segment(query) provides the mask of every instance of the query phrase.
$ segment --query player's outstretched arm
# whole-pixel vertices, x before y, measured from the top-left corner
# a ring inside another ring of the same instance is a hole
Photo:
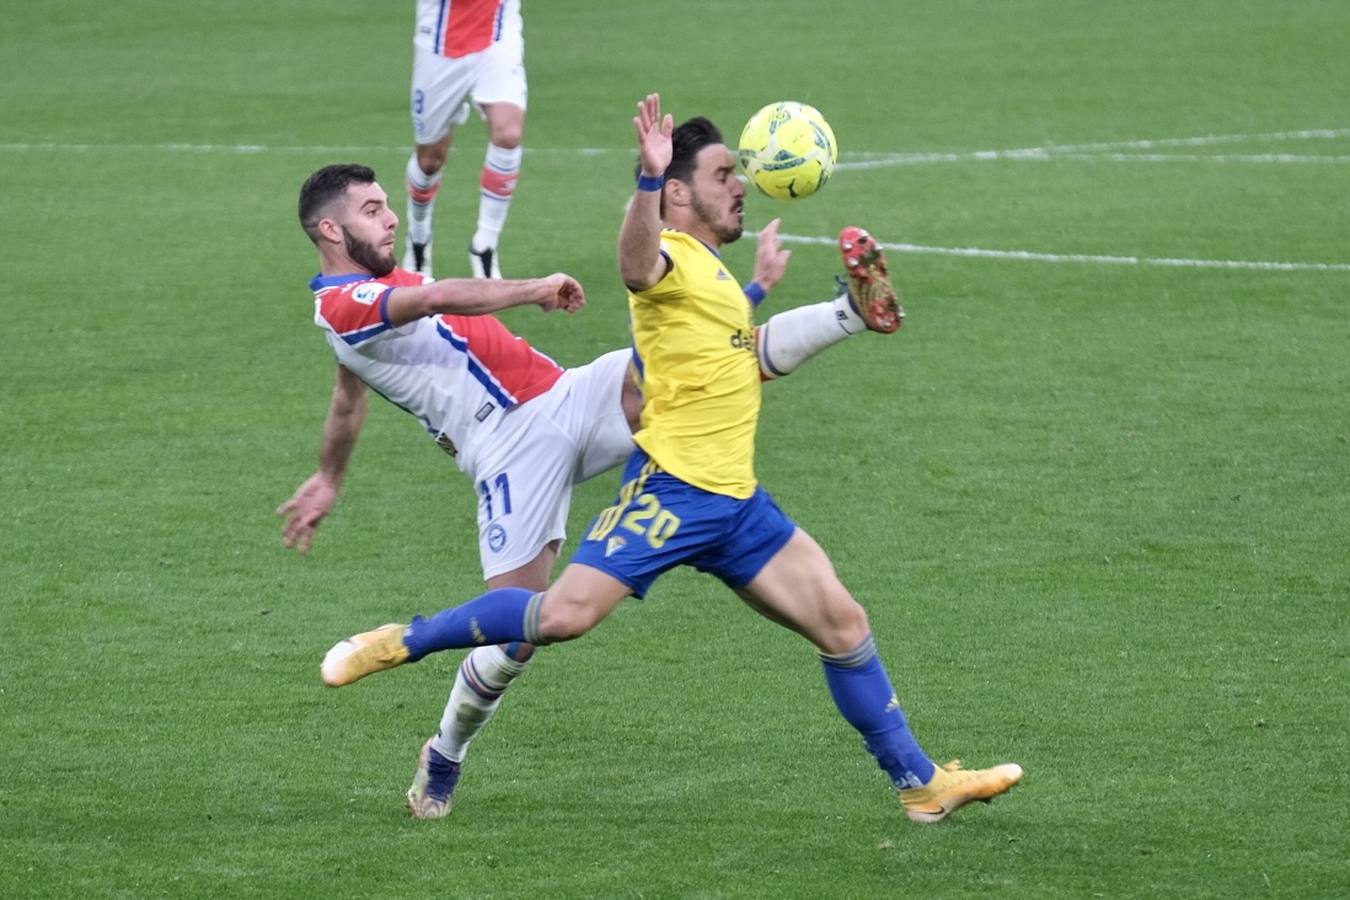
[[[638,104],[638,115],[633,119],[638,141],[641,175],[635,195],[627,211],[620,233],[618,252],[620,274],[625,285],[634,290],[643,290],[659,282],[666,274],[666,262],[660,251],[662,181],[673,154],[672,136],[674,127],[672,115],[662,115],[659,94],[652,93]]]
[[[540,278],[511,280],[458,278],[443,279],[423,285],[395,288],[390,294],[386,309],[387,318],[393,326],[399,326],[423,317],[440,314],[483,315],[518,306],[537,305],[546,311],[561,310],[575,312],[585,305],[584,291],[578,281],[562,272]]]
[[[366,385],[344,366],[339,365],[328,416],[324,427],[319,470],[302,484],[291,497],[275,511],[286,520],[283,527],[283,544],[305,554],[309,550],[319,524],[333,508],[349,461],[363,425],[366,409]]]

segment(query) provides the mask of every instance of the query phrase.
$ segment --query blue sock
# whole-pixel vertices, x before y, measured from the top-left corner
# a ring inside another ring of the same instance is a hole
[[[862,734],[867,748],[898,788],[912,788],[927,784],[933,777],[935,767],[914,738],[888,677],[877,654],[871,635],[851,653],[836,656],[821,654],[826,680],[837,707],[848,722]]]
[[[407,629],[403,638],[411,662],[437,651],[530,640],[527,631],[537,627],[538,603],[535,599],[543,596],[522,588],[500,588],[486,593],[459,606],[444,610],[429,618],[415,617]]]

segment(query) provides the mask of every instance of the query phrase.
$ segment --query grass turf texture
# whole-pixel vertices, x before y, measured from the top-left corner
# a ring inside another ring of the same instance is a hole
[[[401,211],[411,6],[296,1],[232,8],[150,2],[10,11],[0,49],[14,76],[0,84],[8,357],[0,425],[3,550],[0,556],[0,896],[683,896],[1333,896],[1347,890],[1347,503],[1350,499],[1350,272],[1187,269],[891,254],[911,316],[901,336],[856,339],[766,392],[758,471],[786,508],[830,550],[845,580],[870,610],[883,654],[921,740],[935,757],[1021,761],[1030,774],[1013,796],[930,829],[906,822],[880,773],[833,710],[807,645],[752,615],[710,579],[681,571],[581,642],[543,653],[474,750],[450,821],[410,822],[400,806],[419,744],[435,726],[457,660],[449,655],[336,692],[320,689],[316,663],[334,639],[478,591],[471,488],[404,414],[375,402],[341,502],[308,559],[282,551],[272,510],[311,471],[332,372],[304,290],[315,256],[293,220],[298,183],[319,164],[356,158],[376,166]],[[1350,127],[1350,10],[1333,3],[973,3],[853,3],[846,15],[787,0],[765,13],[709,0],[671,9],[534,3],[527,10],[530,110],[523,178],[501,250],[508,275],[568,269],[588,286],[592,305],[575,319],[513,311],[510,323],[564,363],[580,363],[626,340],[612,247],[631,182],[632,103],[657,88],[675,115],[710,114],[733,139],[745,117],[771,99],[800,98],[829,116],[847,162],[890,152],[941,152]],[[789,206],[751,197],[749,225],[783,215],[785,233],[827,237],[856,222],[888,242],[1070,254],[1347,263],[1346,163],[1089,159],[959,161],[841,171],[819,197]],[[474,216],[483,131],[465,127],[436,214],[438,271],[458,275]],[[833,249],[800,244],[770,310],[820,299],[837,264]],[[1345,136],[1154,148],[1186,155],[1350,155]],[[618,476],[603,476],[577,492],[572,532],[611,498]],[[749,277],[750,240],[727,252],[732,269]]]

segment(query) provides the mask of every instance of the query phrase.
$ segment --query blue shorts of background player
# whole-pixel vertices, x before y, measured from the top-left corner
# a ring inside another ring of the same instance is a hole
[[[629,459],[617,503],[596,516],[571,562],[590,566],[626,584],[640,598],[662,573],[683,563],[716,576],[735,591],[744,588],[789,541],[797,527],[762,486],[749,498],[741,499],[706,491],[657,468],[645,451],[637,449]]]

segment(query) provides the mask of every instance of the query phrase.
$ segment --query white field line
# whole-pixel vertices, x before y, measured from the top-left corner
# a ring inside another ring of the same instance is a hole
[[[836,168],[845,170],[940,162],[1001,160],[1044,160],[1086,154],[1122,161],[1154,160],[1145,154],[1112,153],[1118,151],[1207,146],[1258,141],[1304,141],[1350,137],[1350,128],[1339,128],[1239,134],[1205,135],[1188,137],[1068,144],[1021,148],[954,152],[914,152],[910,153],[858,151],[847,155],[860,158],[840,163]],[[155,143],[0,142],[0,152],[153,152],[257,154],[272,153],[334,154],[339,153],[408,152],[409,145],[284,145],[168,142]],[[1307,157],[1282,154],[1258,154],[1250,156],[1219,157],[1202,155],[1175,157],[1184,160],[1266,161],[1270,162],[1341,161],[1346,158],[1333,156]],[[597,156],[616,153],[633,154],[632,148],[527,148],[528,153]],[[1159,161],[1167,157],[1156,155]]]
[[[1147,162],[1201,162],[1224,163],[1291,164],[1330,164],[1341,165],[1350,163],[1350,155],[1331,155],[1272,153],[1262,154],[1214,154],[1104,153],[1100,154],[1084,153],[1057,154],[1047,159],[1066,159],[1076,161]]]
[[[837,170],[853,170],[949,162],[1008,160],[1046,160],[1090,154],[1095,156],[1117,152],[1113,159],[1132,162],[1137,156],[1117,151],[1137,150],[1144,151],[1167,148],[1208,146],[1259,141],[1300,141],[1342,138],[1350,135],[1350,128],[1343,128],[1243,134],[1210,135],[1176,138],[1130,140],[960,152],[920,153],[860,153],[873,158],[838,163]],[[1215,157],[1196,155],[1197,160],[1209,161]]]
[[[1253,270],[1264,271],[1313,271],[1350,272],[1350,263],[1295,262],[1199,259],[1082,254],[1061,254],[1016,250],[1000,250],[968,247],[956,248],[900,243],[884,243],[884,249],[891,252],[924,255],[936,255],[1036,262],[1186,268]],[[779,239],[785,243],[836,246],[836,238],[780,234]]]
[[[1191,154],[1100,152],[1096,153],[1076,152],[1064,152],[1050,148],[1029,148],[1021,150],[993,151],[980,151],[970,154],[916,154],[898,155],[836,164],[836,170],[865,170],[935,163],[1002,160],[1052,162],[1058,161],[1166,163],[1175,162],[1284,164],[1325,164],[1342,165],[1350,163],[1350,155],[1289,154],[1285,153],[1245,154]]]
[[[251,154],[278,153],[323,154],[411,152],[411,145],[295,145],[162,143],[154,144],[120,143],[82,143],[34,142],[30,143],[0,143],[0,152],[155,152],[208,154],[217,153],[246,155]],[[595,156],[618,152],[631,153],[636,151],[608,148],[526,148],[529,153]]]
[[[1297,141],[1350,137],[1349,128],[1116,141],[957,153],[913,153],[880,155],[863,152],[858,155],[876,158],[838,164],[837,169],[862,169],[934,162],[1005,159],[1046,160],[1061,158],[1122,161],[1200,161],[1302,163],[1338,163],[1350,161],[1350,157],[1267,154],[1212,156],[1192,154],[1135,154],[1113,151],[1205,146],[1256,141]],[[892,252],[1041,262],[1274,271],[1350,271],[1350,263],[1219,260],[1079,254],[1065,254],[979,248],[951,248],[899,243],[886,245]],[[252,154],[273,153],[335,154],[340,153],[407,152],[407,146],[349,145],[267,145],[253,144],[0,142],[0,152],[159,152]],[[596,156],[614,153],[632,153],[631,149],[601,148],[527,148],[532,153]],[[787,243],[834,245],[835,238],[781,234],[780,239]]]

